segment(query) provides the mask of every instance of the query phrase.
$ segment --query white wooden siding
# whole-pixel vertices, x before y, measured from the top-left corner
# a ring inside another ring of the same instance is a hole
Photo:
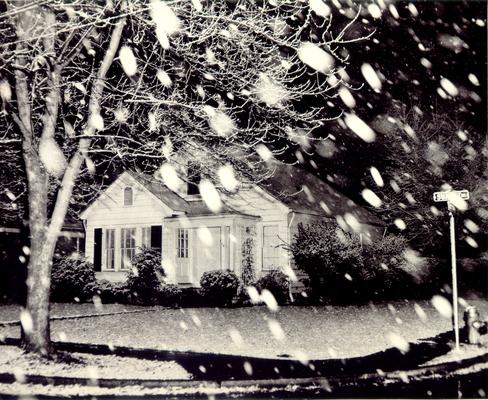
[[[262,263],[263,259],[263,226],[276,226],[278,229],[278,235],[281,242],[287,243],[289,238],[288,223],[288,215],[290,210],[282,203],[261,189],[254,186],[250,186],[240,190],[234,195],[228,195],[223,200],[232,207],[242,213],[259,217],[259,221],[255,225],[255,269],[258,277],[268,271],[263,271]],[[279,266],[286,267],[290,265],[290,261],[288,251],[280,247],[279,252]],[[241,269],[242,257],[239,250],[236,256],[236,268]],[[239,243],[242,243],[242,239],[240,232],[236,232],[238,237]]]
[[[163,225],[163,219],[171,214],[171,210],[163,204],[129,175],[124,173],[109,187],[85,213],[86,223],[85,255],[92,263],[94,258],[94,231],[96,228],[109,229],[115,229],[115,262],[116,266],[120,266],[120,242],[121,228],[136,228],[136,245],[139,246],[142,240],[142,228],[154,225]],[[129,206],[124,206],[124,189],[131,186],[133,190],[133,205]],[[102,268],[104,268],[105,260],[105,234],[102,235]],[[118,274],[108,271],[104,271],[103,276],[105,279],[107,274],[113,274],[119,278]],[[163,243],[164,241],[164,228],[163,230]]]

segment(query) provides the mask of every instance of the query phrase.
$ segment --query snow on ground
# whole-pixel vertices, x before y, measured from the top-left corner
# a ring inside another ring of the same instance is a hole
[[[266,307],[170,309],[158,307],[148,312],[52,321],[52,340],[174,350],[208,352],[268,357],[301,354],[313,359],[322,358],[341,358],[361,356],[383,350],[392,346],[391,337],[400,337],[408,342],[431,337],[451,329],[451,320],[440,315],[429,301],[399,301],[386,304],[357,305],[353,306],[283,307],[277,312],[271,312]],[[88,313],[95,308],[92,304],[78,305],[53,305],[53,313],[58,314],[61,310],[77,315],[81,309]],[[483,319],[488,319],[488,300],[471,300],[470,304],[476,305],[480,310]],[[0,336],[19,337],[19,327],[0,327]],[[100,311],[117,310],[130,307],[110,305]],[[0,321],[4,319],[4,307],[0,307]],[[279,326],[284,335],[275,335]]]
[[[164,361],[142,360],[134,358],[109,355],[98,355],[75,353],[69,354],[69,358],[62,360],[45,360],[33,355],[24,354],[21,349],[11,346],[2,346],[0,353],[0,373],[14,373],[18,382],[22,382],[24,375],[29,374],[49,376],[58,376],[80,378],[85,378],[96,383],[96,379],[188,379],[192,378],[187,371],[174,361]]]

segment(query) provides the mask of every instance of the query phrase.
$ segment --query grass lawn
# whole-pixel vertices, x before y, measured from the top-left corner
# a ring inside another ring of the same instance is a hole
[[[313,358],[342,358],[365,355],[386,349],[398,343],[400,337],[409,342],[434,336],[451,329],[451,320],[441,316],[429,301],[412,302],[402,301],[385,304],[376,304],[355,306],[285,307],[274,313],[263,307],[255,307],[228,309],[205,308],[183,309],[170,309],[155,307],[153,311],[146,312],[53,321],[51,328],[53,340],[106,344],[174,350],[185,350],[270,357],[285,355]],[[142,308],[109,304],[98,310],[91,304],[75,305],[53,304],[53,315],[116,311]],[[0,307],[0,321],[15,319],[16,307]],[[488,319],[488,300],[469,300],[470,304],[478,307],[484,319]],[[19,337],[19,327],[0,327],[0,336]],[[424,310],[419,312],[419,306]]]

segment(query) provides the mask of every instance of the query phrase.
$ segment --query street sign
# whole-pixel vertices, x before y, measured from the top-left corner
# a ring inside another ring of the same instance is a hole
[[[450,237],[451,251],[452,284],[453,325],[455,338],[456,349],[459,349],[459,327],[458,304],[457,274],[456,257],[454,214],[455,209],[454,204],[459,203],[459,199],[465,200],[469,200],[469,190],[464,190],[456,191],[450,190],[452,191],[436,192],[432,195],[435,202],[447,202],[449,214]]]
[[[468,200],[469,198],[469,191],[467,190],[461,190],[459,191],[453,191],[435,192],[433,195],[433,200],[436,202],[443,202],[448,201],[448,200],[451,196],[455,196],[460,198],[464,200]]]

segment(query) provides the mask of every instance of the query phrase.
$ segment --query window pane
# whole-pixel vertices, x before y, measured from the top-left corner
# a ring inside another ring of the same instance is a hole
[[[127,206],[133,205],[133,192],[132,188],[128,187],[127,186],[124,190],[124,205]]]
[[[142,241],[141,246],[148,248],[152,247],[151,246],[151,227],[143,227],[142,230]]]
[[[188,233],[189,235],[188,229],[184,229],[180,228],[177,231],[177,257],[180,258],[188,258]]]
[[[128,269],[130,265],[131,260],[135,254],[136,248],[136,242],[135,238],[136,230],[135,228],[121,228],[121,269]]]
[[[115,230],[113,229],[107,229],[105,232],[105,243],[106,249],[105,268],[111,270],[115,269]]]

